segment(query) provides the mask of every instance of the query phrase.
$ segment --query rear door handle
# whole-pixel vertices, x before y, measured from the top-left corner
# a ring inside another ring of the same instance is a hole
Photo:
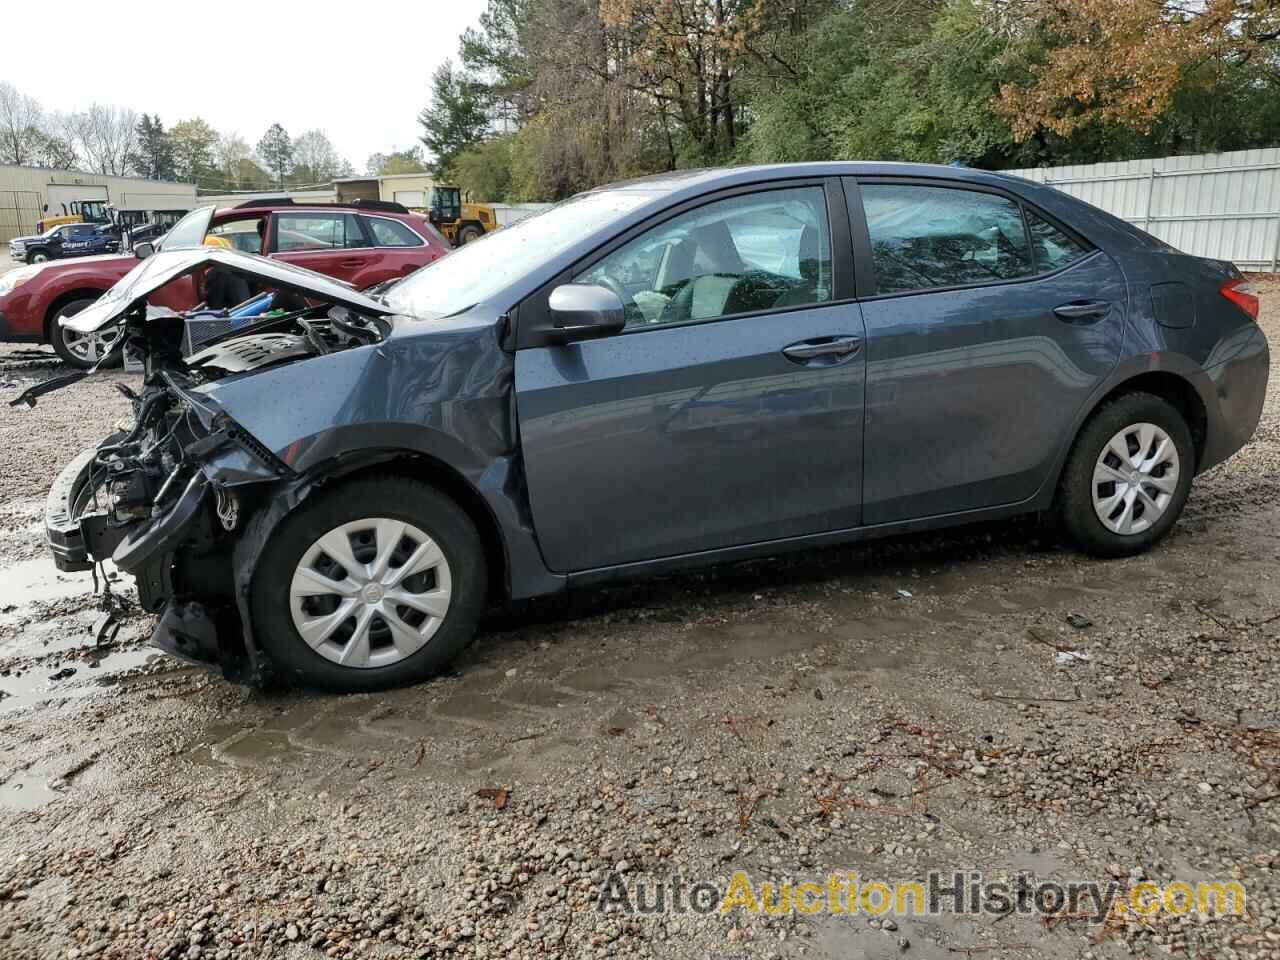
[[[1092,322],[1107,315],[1111,309],[1111,303],[1107,301],[1095,300],[1082,300],[1063,304],[1055,308],[1053,312],[1061,320],[1072,323],[1085,322]]]
[[[346,267],[356,267],[363,266],[367,261],[362,258],[350,258],[340,261],[341,266]]]
[[[860,338],[853,336],[830,336],[803,341],[783,348],[782,352],[789,359],[800,362],[824,356],[845,356],[855,354],[860,346]]]

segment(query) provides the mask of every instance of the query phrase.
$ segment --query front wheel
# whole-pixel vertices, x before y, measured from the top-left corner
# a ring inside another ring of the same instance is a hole
[[[419,682],[442,670],[471,640],[486,598],[487,572],[480,538],[466,513],[435,489],[414,481],[396,478],[351,481],[314,496],[281,522],[259,560],[252,582],[251,602],[256,634],[281,677],[288,682],[340,692],[368,691]]]
[[[42,250],[39,250],[28,253],[26,259],[28,264],[38,264],[48,262],[50,258],[47,252]]]
[[[91,369],[114,347],[116,339],[121,335],[121,327],[117,325],[105,327],[89,333],[79,333],[61,325],[60,318],[73,316],[94,302],[94,298],[80,298],[67,303],[60,308],[50,322],[49,339],[55,351],[64,362],[79,369]],[[119,362],[117,357],[112,362]]]
[[[1120,396],[1097,411],[1080,432],[1064,470],[1058,500],[1059,516],[1069,536],[1081,549],[1099,556],[1126,556],[1146,550],[1168,534],[1186,503],[1195,469],[1195,450],[1189,428],[1180,412],[1168,402],[1152,394],[1134,393]]]

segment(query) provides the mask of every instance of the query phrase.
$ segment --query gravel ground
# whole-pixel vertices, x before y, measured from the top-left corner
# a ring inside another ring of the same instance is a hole
[[[55,577],[41,550],[42,495],[60,465],[127,410],[111,374],[47,398],[33,412],[0,408],[0,547],[10,559],[0,589],[0,957],[593,957],[1159,957],[1280,957],[1280,611],[1279,405],[1273,393],[1253,443],[1198,481],[1177,531],[1151,555],[1107,563],[1078,556],[1027,522],[916,537],[531,603],[494,615],[454,674],[409,690],[349,697],[247,692],[209,673],[147,654],[148,618],[133,615],[108,647],[90,645],[95,606],[86,577]],[[597,910],[601,887],[612,871],[631,883],[672,878],[723,884],[739,869],[758,880],[794,881],[854,870],[865,880],[918,880],[933,871],[980,870],[987,880],[1241,880],[1250,894],[1245,918],[1158,917],[1097,923],[1065,912],[1053,917],[686,914],[639,915]],[[8,391],[51,371],[51,363],[13,350],[0,357],[0,381]],[[1280,343],[1280,283],[1265,294],[1263,324]]]

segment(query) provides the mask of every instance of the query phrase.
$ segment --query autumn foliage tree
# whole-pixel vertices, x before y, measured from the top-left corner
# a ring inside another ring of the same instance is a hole
[[[1280,2],[1273,0],[1029,0],[993,0],[992,13],[1001,22],[1041,47],[1031,59],[1029,82],[1003,84],[994,108],[1010,122],[1015,136],[1023,139],[1042,129],[1066,137],[1089,125],[1114,123],[1148,132],[1169,109],[1182,84],[1207,65],[1238,66],[1255,60],[1274,59],[1276,42],[1280,35]]]
[[[468,98],[435,94],[433,103],[469,107],[441,115],[446,121],[464,115],[463,135],[427,143],[437,167],[481,199],[549,200],[608,181],[677,167],[829,159],[896,159],[1000,168],[1246,148],[1280,143],[1280,0],[490,0],[477,25],[463,34],[452,82]]]

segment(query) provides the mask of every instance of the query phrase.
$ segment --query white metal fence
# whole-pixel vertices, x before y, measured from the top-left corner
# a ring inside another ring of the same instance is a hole
[[[1280,147],[1263,149],[1117,162],[1002,171],[1055,186],[1138,226],[1187,253],[1232,261],[1242,269],[1276,271],[1280,266]]]

